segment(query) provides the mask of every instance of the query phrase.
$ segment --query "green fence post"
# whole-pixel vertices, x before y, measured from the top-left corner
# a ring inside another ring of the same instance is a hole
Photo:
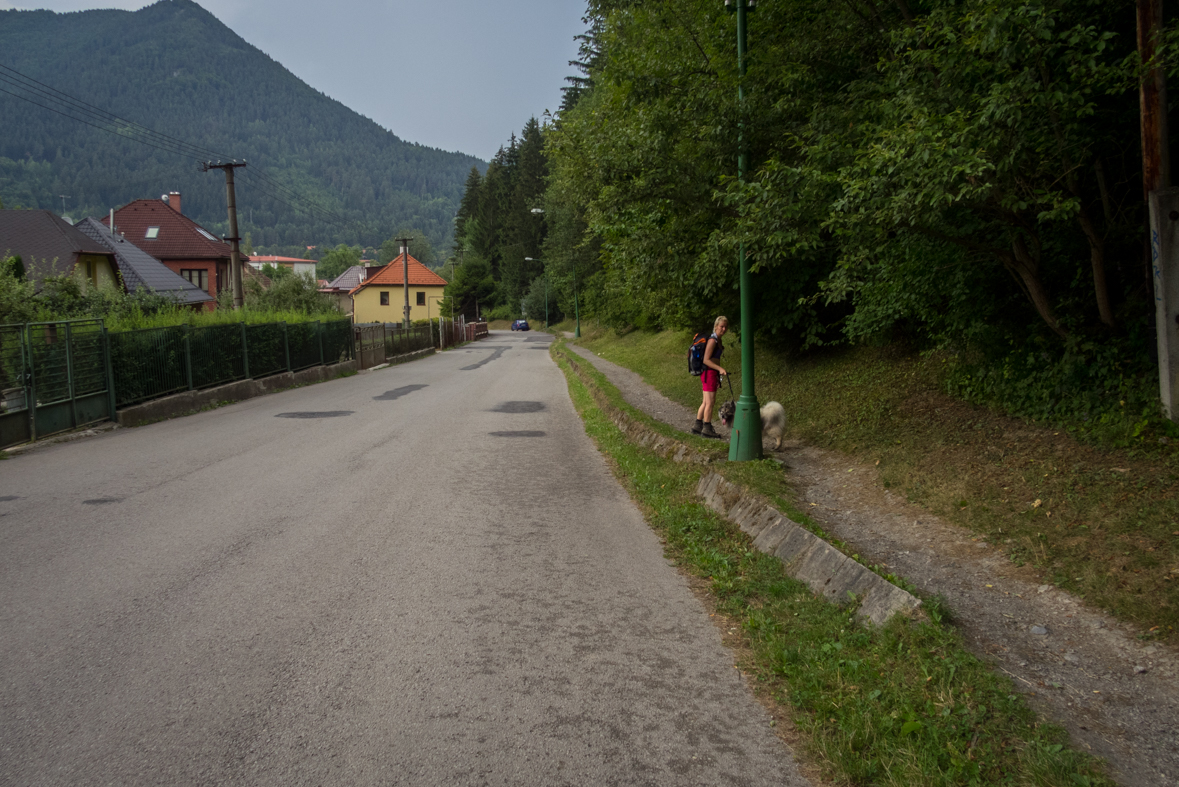
[[[289,336],[286,321],[281,322],[283,332],[286,363],[286,368],[289,373],[291,370]]]
[[[108,395],[110,420],[117,421],[116,408],[116,395],[114,386],[112,356],[110,344],[110,336],[103,321],[101,324],[101,330]]]
[[[318,343],[319,353],[319,363],[321,366],[325,364],[323,341],[323,325],[322,321],[315,321],[316,329],[316,335]]]
[[[241,327],[241,333],[242,341],[241,341],[243,357],[243,369],[245,379],[250,379],[251,377],[249,364],[248,347],[246,323],[244,321],[240,323]]]
[[[32,347],[32,333],[27,323],[22,330],[23,351],[27,350],[26,385],[26,404],[29,417],[30,441],[35,442],[37,438],[36,425],[36,385],[34,359]]]
[[[74,379],[74,374],[72,352],[72,339],[71,322],[64,322],[65,329],[66,368],[67,374],[67,386],[69,394],[71,407],[71,426],[75,429],[78,425],[78,419]]]
[[[185,361],[186,378],[188,390],[193,390],[193,376],[191,352],[191,343],[190,339],[191,331],[191,326],[187,324],[184,325],[184,337],[183,341],[184,345]]]

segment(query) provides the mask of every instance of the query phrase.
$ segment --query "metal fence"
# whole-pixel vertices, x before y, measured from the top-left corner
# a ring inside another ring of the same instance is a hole
[[[0,326],[0,447],[18,444],[86,424],[115,418],[115,409],[179,392],[359,358],[359,368],[368,368],[395,357],[438,345],[450,346],[487,334],[475,325],[448,322],[405,329],[395,324],[354,325],[348,319],[308,323],[229,324],[203,327],[178,326],[108,333],[101,320],[81,320]]]
[[[186,326],[129,331],[109,334],[117,406],[122,407],[183,390],[194,390],[249,378],[254,379],[322,364],[331,364],[353,358],[350,320],[324,322],[244,324],[239,323],[193,328]]]
[[[101,320],[76,320],[0,326],[0,446],[24,442],[111,418],[114,414],[114,402],[107,335]]]
[[[436,346],[433,329],[429,325],[413,326],[407,329],[395,323],[371,323],[354,325],[355,341],[357,349],[358,367],[364,369],[379,365],[399,356]]]

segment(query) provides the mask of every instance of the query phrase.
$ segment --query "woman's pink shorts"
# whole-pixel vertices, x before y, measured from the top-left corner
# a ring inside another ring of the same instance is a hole
[[[705,368],[701,376],[702,388],[702,392],[715,392],[719,390],[720,382],[720,375],[717,370],[709,368]]]

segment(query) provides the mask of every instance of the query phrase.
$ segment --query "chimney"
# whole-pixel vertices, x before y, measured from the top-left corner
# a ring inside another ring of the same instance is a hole
[[[167,196],[165,202],[177,212],[182,214],[181,205],[181,196],[180,192],[172,191]]]

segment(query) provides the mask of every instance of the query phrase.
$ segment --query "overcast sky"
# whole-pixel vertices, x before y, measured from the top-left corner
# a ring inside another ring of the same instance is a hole
[[[558,109],[565,77],[574,73],[567,62],[576,58],[578,46],[572,37],[584,31],[585,0],[334,0],[195,0],[243,38],[266,53],[304,81],[408,141],[489,159],[530,117]],[[142,0],[0,0],[0,9],[39,8],[62,12],[102,7],[136,10],[152,3]]]

